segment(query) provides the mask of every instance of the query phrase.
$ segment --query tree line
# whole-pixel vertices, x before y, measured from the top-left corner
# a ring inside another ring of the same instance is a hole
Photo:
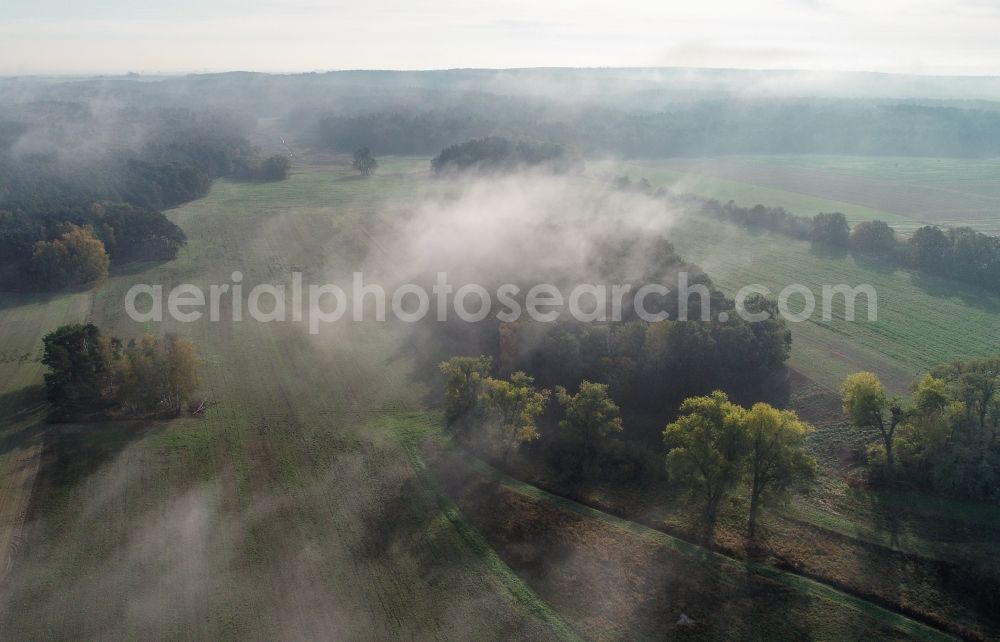
[[[187,338],[169,334],[162,339],[146,334],[137,340],[124,341],[105,335],[94,324],[62,326],[44,337],[42,362],[48,369],[44,378],[47,397],[51,405],[50,419],[59,421],[96,416],[115,417],[178,416],[193,398],[199,384],[200,359],[195,345]]]
[[[935,276],[954,279],[1000,293],[1000,237],[987,235],[968,227],[942,228],[935,225],[920,226],[909,238],[900,238],[887,223],[877,220],[860,222],[851,227],[842,212],[820,213],[811,218],[797,216],[780,207],[769,207],[758,204],[751,207],[740,206],[731,201],[725,203],[689,193],[678,193],[662,188],[653,189],[644,179],[634,183],[625,176],[614,181],[619,189],[638,190],[686,207],[706,216],[736,224],[744,228],[777,232],[798,239],[807,240],[824,247],[851,252],[859,256],[870,257]]]
[[[431,166],[434,173],[438,175],[456,172],[471,171],[486,173],[505,172],[528,168],[543,167],[555,171],[564,171],[574,161],[563,145],[527,139],[512,140],[502,137],[492,136],[468,141],[447,147],[431,160]]]

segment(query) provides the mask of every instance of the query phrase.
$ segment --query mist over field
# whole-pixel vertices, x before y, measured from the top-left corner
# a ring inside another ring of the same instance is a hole
[[[0,7],[0,640],[382,640],[987,640],[1000,638],[1000,53],[995,44],[1000,13],[980,2],[781,2],[762,7],[718,0],[697,4],[480,2],[473,8],[391,2],[331,8],[307,2],[73,3],[9,1]]]

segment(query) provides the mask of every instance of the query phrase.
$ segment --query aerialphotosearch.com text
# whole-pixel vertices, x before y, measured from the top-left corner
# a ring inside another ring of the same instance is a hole
[[[492,317],[502,322],[514,322],[526,315],[536,322],[553,323],[567,316],[579,322],[614,322],[633,317],[649,322],[669,320],[729,321],[728,310],[712,315],[712,296],[706,284],[689,282],[687,272],[678,272],[675,289],[661,283],[633,284],[582,283],[569,288],[541,282],[527,287],[506,282],[492,290],[475,283],[451,284],[446,272],[437,272],[430,288],[410,282],[388,288],[366,281],[362,272],[353,272],[349,286],[332,283],[303,285],[303,274],[293,271],[289,285],[262,283],[247,288],[241,272],[233,271],[230,283],[210,284],[207,289],[190,283],[178,285],[165,292],[162,285],[136,284],[127,291],[124,302],[127,315],[137,323],[162,322],[165,314],[176,322],[189,323],[202,320],[236,322],[248,319],[263,323],[290,321],[308,324],[310,334],[318,334],[323,325],[347,319],[357,322],[396,320],[413,324],[431,317],[444,323],[453,317],[473,324]],[[788,284],[776,294],[776,314],[792,323],[819,317],[830,320],[836,307],[838,318],[854,322],[857,307],[865,307],[867,322],[877,321],[877,293],[871,285],[823,285],[818,293],[801,284]],[[756,323],[772,317],[771,311],[747,307],[746,302],[757,295],[772,298],[775,293],[763,284],[748,284],[737,292],[730,307],[743,320]],[[676,315],[665,313],[662,303],[672,292],[676,292]],[[688,319],[691,309],[698,318]]]

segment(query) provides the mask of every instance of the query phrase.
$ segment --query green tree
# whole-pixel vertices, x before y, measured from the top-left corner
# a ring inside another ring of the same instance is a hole
[[[860,429],[876,429],[880,433],[885,451],[886,463],[890,475],[894,468],[893,442],[896,429],[903,419],[902,409],[896,400],[890,401],[883,386],[875,374],[868,372],[858,372],[847,377],[841,387],[843,409],[853,425]]]
[[[985,443],[993,444],[996,440],[998,429],[1000,425],[1000,357],[994,357],[954,363],[934,369],[931,374],[940,379],[949,387],[954,398],[963,402],[971,415],[978,430],[980,439]]]
[[[585,441],[593,442],[612,433],[621,432],[623,428],[619,407],[608,394],[608,385],[584,380],[580,384],[577,394],[571,395],[562,385],[555,388],[557,402],[564,407],[564,417],[559,423],[560,428],[573,431],[583,437]]]
[[[368,177],[376,169],[378,165],[377,161],[371,153],[368,147],[364,147],[356,150],[353,154],[353,158],[352,167],[364,177]]]
[[[704,499],[704,516],[709,529],[715,525],[721,501],[739,480],[743,471],[747,445],[747,436],[744,426],[745,409],[731,403],[724,392],[716,391],[710,395],[687,398],[680,407],[680,418],[667,426],[663,434],[668,450],[666,465],[670,478],[691,491],[702,495]]]
[[[477,357],[454,357],[439,364],[439,369],[445,378],[445,390],[446,398],[445,415],[446,425],[457,432],[464,432],[469,421],[476,419],[483,382],[488,376],[492,365],[492,357],[486,356]]]
[[[890,259],[898,244],[893,230],[887,223],[878,220],[861,222],[855,225],[851,231],[850,239],[851,249],[857,252],[868,254],[878,254]]]
[[[490,436],[501,452],[504,464],[508,461],[510,453],[523,443],[534,441],[540,437],[536,423],[537,418],[543,411],[550,394],[549,390],[535,390],[534,379],[526,373],[519,371],[512,374],[509,380],[505,380],[488,377],[483,382],[482,399],[485,407]]]
[[[935,226],[924,226],[916,230],[909,239],[907,243],[907,251],[910,261],[918,267],[930,270],[937,273],[943,272],[948,263],[951,252],[951,243],[946,234],[939,228]]]
[[[915,410],[922,414],[929,414],[944,411],[951,401],[946,381],[928,373],[915,385],[913,400]]]
[[[820,213],[814,216],[810,238],[813,242],[834,247],[848,247],[850,239],[850,230],[845,215],[839,212],[833,213]]]
[[[103,338],[99,329],[92,324],[78,325],[63,326],[43,337],[43,353],[42,362],[48,369],[44,379],[48,399],[53,406],[53,417],[66,418],[82,412],[93,412],[105,407],[109,372],[109,343]]]
[[[750,481],[750,503],[748,523],[748,533],[751,538],[755,536],[760,507],[768,502],[784,499],[792,488],[814,478],[817,465],[813,457],[806,452],[804,442],[811,428],[799,419],[793,411],[781,411],[765,403],[756,403],[743,417],[745,429],[749,438],[748,474]]]

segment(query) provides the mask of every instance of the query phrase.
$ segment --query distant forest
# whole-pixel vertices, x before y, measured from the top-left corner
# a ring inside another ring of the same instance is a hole
[[[975,108],[858,100],[708,100],[673,104],[654,111],[640,103],[631,106],[567,105],[549,102],[500,98],[486,102],[468,101],[459,106],[434,109],[385,109],[357,114],[329,113],[318,120],[316,136],[329,148],[343,153],[366,145],[376,154],[428,155],[465,140],[493,136],[544,140],[574,148],[585,154],[614,154],[634,158],[646,158],[732,154],[824,154],[975,157],[1000,154],[1000,112]]]
[[[262,157],[248,141],[265,119],[304,146],[337,152],[438,156],[437,171],[474,165],[486,170],[494,146],[511,144],[505,155],[517,165],[564,162],[580,157],[664,157],[783,153],[975,157],[1000,155],[1000,86],[991,79],[953,79],[861,74],[839,75],[823,88],[790,72],[743,72],[696,70],[457,70],[430,72],[341,72],[288,75],[237,73],[175,77],[105,77],[66,82],[37,78],[0,78],[0,287],[55,289],[84,284],[81,279],[98,280],[117,264],[132,260],[170,258],[184,244],[184,235],[161,211],[205,194],[214,178],[226,175],[251,180],[281,180],[289,170],[287,155]],[[875,224],[849,232],[845,246],[939,275],[980,283],[997,283],[997,240],[969,230],[924,229],[904,243]],[[800,238],[810,238],[813,221],[795,220],[785,212],[753,212],[752,217]],[[706,203],[705,211],[758,226],[731,205]]]

